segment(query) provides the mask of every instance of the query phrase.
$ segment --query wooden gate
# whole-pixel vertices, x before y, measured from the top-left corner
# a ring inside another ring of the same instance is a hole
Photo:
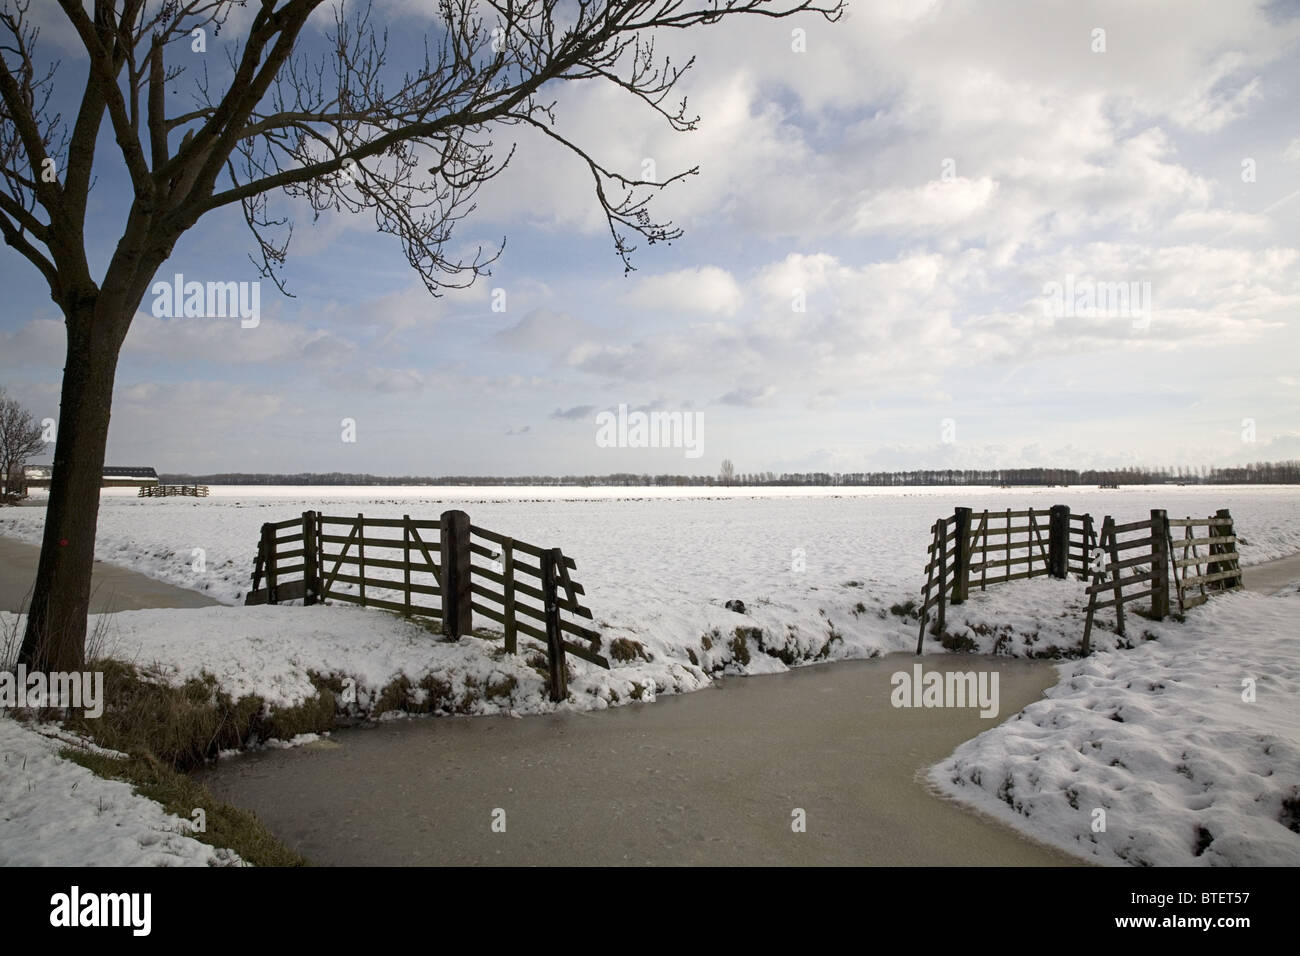
[[[439,520],[388,519],[324,515],[308,511],[299,519],[263,524],[247,605],[272,604],[301,600],[306,605],[335,600],[434,619],[452,640],[473,633],[474,612],[504,626],[505,650],[516,654],[520,635],[539,641],[547,651],[551,700],[567,698],[567,654],[609,669],[608,659],[601,654],[601,633],[567,619],[565,615],[592,620],[592,612],[578,600],[585,590],[570,575],[577,565],[557,548],[545,549],[470,524],[468,515],[460,511],[446,511]]]
[[[1221,509],[1216,515],[1203,519],[1169,519],[1170,532],[1169,543],[1180,612],[1206,602],[1212,592],[1238,590],[1243,587],[1232,517],[1227,509]],[[1184,530],[1181,537],[1174,537],[1175,527]],[[1204,532],[1198,538],[1196,528],[1203,528]]]

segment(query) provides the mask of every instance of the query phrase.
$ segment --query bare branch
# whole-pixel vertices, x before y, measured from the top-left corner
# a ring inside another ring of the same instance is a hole
[[[54,264],[24,237],[21,229],[17,228],[7,215],[0,215],[0,233],[6,244],[13,248],[37,267],[49,284],[53,297],[59,301],[63,291],[63,282]]]
[[[614,85],[681,133],[695,129],[700,121],[673,92],[695,61],[675,62],[655,50],[656,31],[690,29],[744,14],[777,18],[807,13],[835,22],[845,7],[838,0],[659,0],[438,0],[436,27],[425,37],[423,58],[393,69],[385,31],[372,23],[369,3],[335,10],[333,29],[311,56],[300,41],[309,16],[326,0],[258,0],[243,38],[222,48],[230,70],[216,90],[204,62],[191,109],[169,110],[168,93],[184,66],[167,58],[201,25],[217,33],[238,0],[57,0],[88,53],[88,78],[70,138],[56,136],[61,121],[47,114],[49,77],[39,78],[33,51],[36,36],[23,19],[30,0],[0,0],[0,23],[11,39],[0,45],[0,168],[6,241],[48,273],[53,263],[63,288],[95,293],[84,256],[84,225],[98,130],[107,116],[131,180],[135,200],[104,283],[122,296],[146,282],[180,236],[207,212],[238,203],[256,244],[254,264],[280,287],[293,229],[292,216],[272,209],[272,193],[305,203],[314,217],[330,211],[373,213],[378,230],[394,236],[431,293],[468,284],[489,272],[504,247],[453,255],[453,231],[474,211],[478,189],[507,168],[516,150],[494,147],[494,132],[525,125],[564,146],[587,167],[617,255],[630,272],[636,236],[652,244],[681,237],[681,229],[652,217],[649,204],[664,188],[699,171],[693,167],[654,181],[621,174],[561,131],[554,98],[541,98],[558,82]],[[53,145],[68,145],[63,187],[38,175]],[[173,152],[167,139],[184,133]]]

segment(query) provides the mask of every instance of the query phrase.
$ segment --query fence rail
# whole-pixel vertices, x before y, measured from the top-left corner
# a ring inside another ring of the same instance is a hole
[[[244,603],[251,605],[301,600],[306,606],[331,599],[439,620],[443,633],[454,639],[472,633],[475,612],[503,627],[506,652],[517,653],[519,636],[539,641],[547,648],[551,699],[559,702],[567,697],[567,654],[608,669],[609,661],[600,654],[601,634],[564,616],[593,620],[593,613],[578,600],[586,591],[570,575],[577,565],[558,548],[545,549],[471,524],[467,513],[448,510],[439,520],[322,515],[308,510],[299,518],[263,525],[253,572],[253,586]]]

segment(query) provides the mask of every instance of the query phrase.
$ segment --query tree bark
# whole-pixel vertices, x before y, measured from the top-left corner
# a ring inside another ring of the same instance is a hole
[[[99,501],[117,359],[123,335],[114,334],[121,323],[95,314],[100,302],[95,297],[75,304],[66,313],[67,349],[49,500],[37,575],[19,660],[33,671],[81,671],[85,661],[85,642]]]

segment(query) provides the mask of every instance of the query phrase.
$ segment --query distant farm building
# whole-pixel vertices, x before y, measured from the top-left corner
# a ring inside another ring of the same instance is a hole
[[[103,467],[101,487],[142,487],[155,486],[159,483],[156,470],[152,467]],[[28,489],[49,488],[52,477],[52,466],[29,466],[24,469],[24,479]]]

